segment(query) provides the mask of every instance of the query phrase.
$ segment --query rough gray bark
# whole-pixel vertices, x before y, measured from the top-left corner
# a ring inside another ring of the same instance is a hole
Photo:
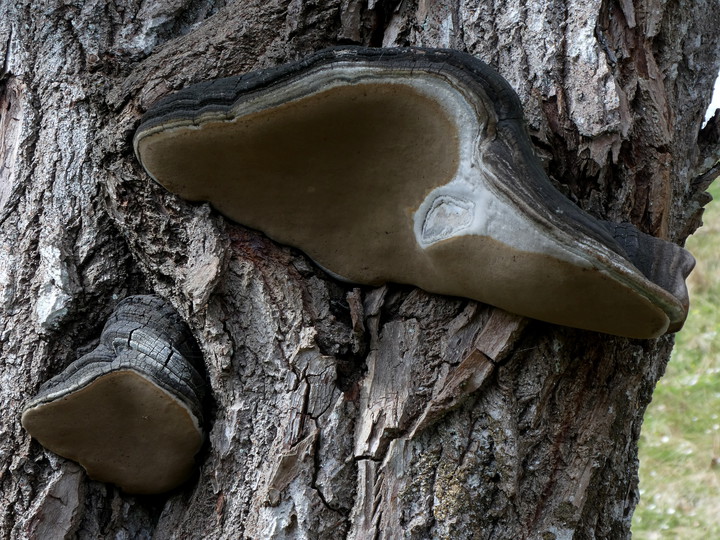
[[[626,538],[637,497],[637,441],[643,413],[670,354],[672,338],[634,341],[528,321],[476,303],[392,285],[369,291],[333,282],[299,253],[222,219],[207,206],[185,203],[150,182],[132,155],[130,139],[142,113],[156,98],[193,82],[280,63],[335,43],[442,46],[466,50],[495,66],[519,92],[537,148],[557,185],[582,207],[603,220],[629,220],[650,234],[682,242],[698,225],[708,183],[717,175],[719,118],[700,134],[701,121],[718,68],[720,13],[714,0],[556,0],[521,6],[505,0],[446,1],[273,0],[129,2],[0,0],[0,531],[4,538],[340,538]],[[111,486],[90,481],[78,466],[44,451],[20,428],[20,409],[46,379],[95,346],[103,323],[122,296],[151,291],[168,298],[187,319],[204,353],[212,399],[208,406],[208,439],[197,478],[177,492],[150,498],[129,497]]]

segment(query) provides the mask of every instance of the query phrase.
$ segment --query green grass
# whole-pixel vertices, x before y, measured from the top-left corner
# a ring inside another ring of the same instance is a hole
[[[709,189],[715,200],[706,209],[703,226],[689,240],[686,246],[695,256],[699,263],[690,278],[691,310],[685,326],[677,336],[675,349],[665,375],[658,384],[643,423],[640,444],[640,502],[635,512],[632,525],[633,538],[638,540],[675,539],[687,540],[720,538],[720,180]]]

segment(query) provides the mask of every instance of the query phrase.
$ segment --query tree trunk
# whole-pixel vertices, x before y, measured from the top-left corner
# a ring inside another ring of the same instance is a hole
[[[631,222],[650,234],[681,243],[699,225],[706,187],[717,174],[719,117],[701,133],[701,123],[718,67],[720,14],[715,0],[556,0],[524,4],[505,0],[368,0],[256,0],[62,1],[0,0],[0,515],[2,538],[612,538],[627,538],[637,498],[637,443],[643,414],[668,359],[674,339],[629,340],[527,320],[472,301],[433,295],[404,285],[360,289],[332,280],[300,253],[222,218],[207,205],[183,202],[151,181],[134,157],[130,140],[143,112],[158,98],[191,83],[279,64],[335,44],[447,47],[467,51],[493,65],[519,93],[536,148],[555,184],[585,210],[602,219]],[[20,427],[20,411],[42,383],[95,345],[104,321],[123,296],[150,291],[169,299],[189,324],[204,354],[211,397],[207,405],[207,438],[196,479],[170,494],[138,498],[87,478],[82,468],[43,449]]]

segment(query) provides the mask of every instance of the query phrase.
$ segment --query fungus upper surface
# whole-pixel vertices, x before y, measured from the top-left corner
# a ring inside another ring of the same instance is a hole
[[[68,366],[62,373],[45,383],[38,394],[26,407],[22,416],[22,424],[34,438],[51,451],[80,463],[92,479],[116,484],[126,492],[144,494],[168,491],[187,480],[195,468],[195,456],[203,442],[201,406],[204,382],[199,372],[201,359],[188,328],[169,304],[155,296],[133,296],[122,301],[106,324],[97,348]]]
[[[687,314],[688,299],[684,281],[694,262],[691,255],[676,245],[645,235],[629,224],[613,224],[594,219],[559,193],[552,185],[535,156],[523,123],[520,102],[511,87],[485,63],[457,51],[418,49],[370,49],[353,47],[324,50],[298,63],[191,86],[157,103],[145,116],[133,140],[138,159],[157,182],[186,199],[208,201],[229,218],[262,231],[276,241],[298,247],[329,272],[348,281],[372,285],[389,281],[413,284],[432,292],[472,298],[523,315],[555,323],[631,337],[648,338],[679,329]]]

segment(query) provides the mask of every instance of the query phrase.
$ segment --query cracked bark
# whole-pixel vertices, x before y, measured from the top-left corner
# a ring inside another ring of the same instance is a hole
[[[711,1],[554,0],[520,7],[510,1],[283,1],[37,2],[0,0],[0,419],[0,532],[3,538],[339,538],[625,538],[637,497],[637,441],[643,413],[669,356],[673,340],[633,341],[527,321],[474,302],[435,296],[403,286],[358,289],[330,280],[301,254],[224,220],[208,207],[180,201],[149,181],[131,154],[130,138],[142,112],[160,96],[193,82],[278,64],[336,43],[442,46],[465,50],[494,65],[520,94],[536,147],[558,188],[599,219],[630,220],[646,232],[682,242],[699,224],[707,186],[717,174],[719,120],[699,130],[718,65],[718,13]],[[129,497],[110,486],[89,481],[78,466],[44,451],[19,427],[20,408],[43,382],[95,346],[102,324],[122,296],[151,291],[168,298],[187,320],[204,352],[213,401],[208,407],[209,431],[197,477],[181,490],[154,498]]]

